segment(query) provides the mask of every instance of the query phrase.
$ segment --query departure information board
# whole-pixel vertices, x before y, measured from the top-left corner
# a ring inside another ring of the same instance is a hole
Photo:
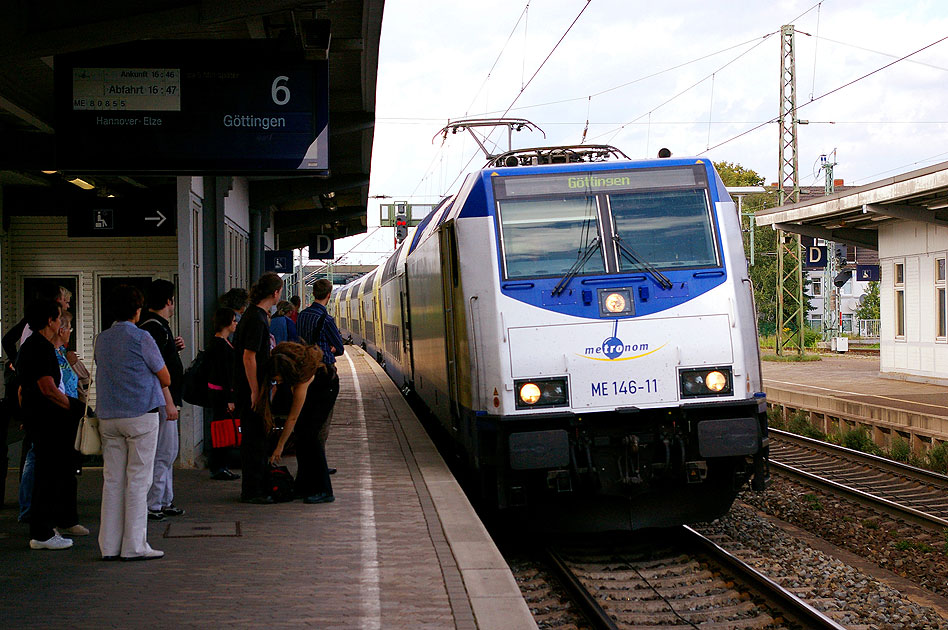
[[[273,42],[252,40],[144,42],[55,57],[57,169],[75,172],[89,171],[201,173],[328,172],[328,70],[326,61],[307,61],[300,54],[281,52]]]

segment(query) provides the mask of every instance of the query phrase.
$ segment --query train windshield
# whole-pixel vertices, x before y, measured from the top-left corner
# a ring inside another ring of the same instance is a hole
[[[558,196],[554,198],[534,199],[508,199],[500,202],[501,227],[507,278],[540,277],[562,275],[571,269],[584,255],[595,239],[599,236],[598,205],[595,197],[570,197]],[[578,275],[603,273],[605,269],[602,248],[598,248],[574,273]]]
[[[641,257],[659,269],[715,266],[717,262],[706,193],[704,189],[691,189],[613,194],[608,197],[617,236]],[[634,271],[637,265],[623,256],[618,258],[619,271]]]
[[[613,170],[580,170],[564,173],[494,176],[492,182],[496,202],[505,278],[515,279],[648,271],[661,278],[660,270],[711,267],[719,265],[705,166],[701,162],[689,165]],[[583,258],[591,248],[596,250],[583,263]],[[601,246],[591,247],[599,236]]]

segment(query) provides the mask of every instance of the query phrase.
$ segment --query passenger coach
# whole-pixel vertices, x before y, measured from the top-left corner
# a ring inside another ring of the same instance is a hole
[[[766,476],[767,432],[752,287],[747,273],[738,214],[711,162],[701,158],[614,160],[619,151],[571,147],[514,151],[492,159],[487,167],[468,176],[457,195],[444,200],[380,268],[335,292],[331,307],[343,330],[381,362],[395,383],[416,395],[444,427],[481,495],[497,508],[557,516],[558,525],[605,529],[671,525],[716,517],[727,511],[738,490],[750,479],[762,490]]]

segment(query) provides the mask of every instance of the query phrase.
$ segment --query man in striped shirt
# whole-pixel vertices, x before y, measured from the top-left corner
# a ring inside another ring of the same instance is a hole
[[[343,340],[333,318],[326,309],[332,289],[332,283],[327,279],[320,279],[313,284],[314,304],[299,312],[297,320],[298,334],[305,344],[318,345],[323,352],[323,359],[330,376],[328,389],[324,389],[317,402],[319,419],[321,423],[318,438],[324,449],[329,430],[329,417],[339,392],[339,380],[335,365],[336,357],[344,354]],[[330,475],[335,472],[335,468],[329,468]]]

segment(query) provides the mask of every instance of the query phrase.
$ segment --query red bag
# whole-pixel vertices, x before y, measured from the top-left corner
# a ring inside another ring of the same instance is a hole
[[[218,420],[214,420],[210,422],[211,442],[212,448],[228,448],[240,446],[241,441],[240,418],[226,418]]]

